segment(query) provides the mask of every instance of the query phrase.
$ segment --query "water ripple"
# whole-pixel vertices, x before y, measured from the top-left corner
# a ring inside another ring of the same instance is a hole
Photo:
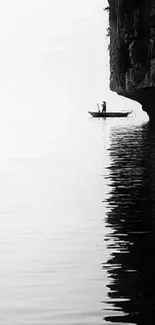
[[[154,146],[155,140],[155,135],[149,128],[147,124],[140,126],[119,128],[114,127],[111,133],[111,141],[109,151],[111,162],[107,167],[109,172],[108,178],[110,190],[108,195],[103,201],[107,208],[106,221],[105,221],[109,231],[105,238],[106,244],[110,254],[107,263],[103,263],[102,268],[106,268],[109,281],[108,287],[108,298],[105,304],[110,306],[111,313],[104,318],[107,323],[132,324],[154,324],[155,320],[155,307],[154,302],[155,280],[155,272],[154,260],[155,248],[155,150]]]

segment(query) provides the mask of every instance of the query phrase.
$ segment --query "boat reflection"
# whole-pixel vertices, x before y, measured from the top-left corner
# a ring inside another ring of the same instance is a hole
[[[111,135],[111,142],[110,151],[111,163],[109,167],[109,180],[110,192],[108,197],[104,203],[107,207],[106,224],[109,232],[105,238],[110,254],[109,260],[102,267],[107,269],[107,275],[109,280],[108,289],[108,298],[106,302],[108,312],[108,316],[104,318],[107,323],[150,324],[155,324],[155,266],[154,262],[155,252],[155,133],[154,135],[147,125],[133,127],[113,128]]]

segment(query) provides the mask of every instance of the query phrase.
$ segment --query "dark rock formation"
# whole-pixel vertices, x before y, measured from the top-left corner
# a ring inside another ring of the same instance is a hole
[[[115,91],[119,94],[135,100],[142,104],[143,108],[151,117],[155,119],[155,0],[109,0],[109,12],[110,34],[110,68],[111,70],[110,85],[111,90]]]

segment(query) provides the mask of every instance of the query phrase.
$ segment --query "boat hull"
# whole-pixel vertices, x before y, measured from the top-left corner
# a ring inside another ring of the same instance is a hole
[[[132,112],[102,112],[104,113],[100,112],[93,112],[89,111],[88,113],[93,117],[98,118],[104,118],[108,117],[108,118],[112,117],[110,118],[121,117],[126,117]]]

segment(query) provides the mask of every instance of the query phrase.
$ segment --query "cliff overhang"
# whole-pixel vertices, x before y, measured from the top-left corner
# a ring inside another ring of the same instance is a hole
[[[142,105],[144,110],[151,116],[155,117],[155,0],[108,0],[109,4],[109,19],[110,41],[110,86],[111,90],[115,91],[119,94],[137,101]]]

